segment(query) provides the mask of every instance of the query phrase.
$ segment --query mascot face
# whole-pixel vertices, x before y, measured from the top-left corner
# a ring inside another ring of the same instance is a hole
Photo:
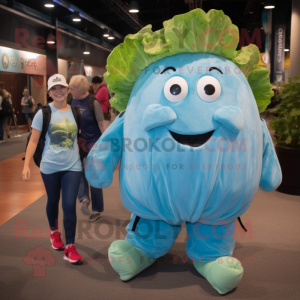
[[[194,222],[202,218],[215,220],[224,218],[227,213],[233,214],[247,206],[258,186],[262,154],[261,141],[256,138],[261,135],[261,128],[257,106],[249,85],[246,79],[235,64],[228,60],[212,54],[199,54],[181,54],[165,58],[151,65],[142,72],[133,89],[125,115],[124,128],[125,145],[121,167],[121,191],[124,204],[129,207],[140,204],[140,199],[144,199],[142,205],[151,217],[163,219],[171,223]],[[152,191],[150,196],[148,190]]]
[[[215,131],[220,126],[222,122],[218,122],[214,116],[218,109],[228,106],[233,106],[241,110],[228,115],[226,119],[227,126],[238,126],[237,133],[242,129],[244,117],[248,117],[248,110],[251,109],[258,115],[257,106],[249,85],[246,79],[237,66],[230,61],[212,54],[181,54],[166,58],[146,68],[140,76],[131,95],[129,105],[134,107],[139,110],[145,111],[148,106],[152,104],[159,104],[165,107],[171,108],[176,114],[176,120],[166,125],[169,130],[179,134],[194,135],[203,134]],[[153,115],[150,120],[143,120],[152,128],[161,126],[160,115]],[[239,125],[236,118],[239,114]],[[142,117],[142,115],[134,117],[137,118]],[[156,121],[158,126],[154,125]]]

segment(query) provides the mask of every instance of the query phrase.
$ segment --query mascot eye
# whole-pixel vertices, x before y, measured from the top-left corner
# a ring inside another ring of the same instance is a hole
[[[215,101],[220,97],[221,91],[221,86],[219,82],[215,77],[209,76],[204,76],[199,79],[197,86],[197,92],[199,97],[203,100],[207,102],[211,102]]]
[[[184,78],[178,76],[174,76],[167,81],[164,87],[164,94],[167,99],[172,102],[179,102],[183,100],[187,95],[188,91],[188,85],[185,79],[182,79]]]

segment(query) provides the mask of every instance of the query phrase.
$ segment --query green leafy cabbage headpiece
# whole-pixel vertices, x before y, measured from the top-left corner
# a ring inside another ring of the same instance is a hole
[[[223,11],[211,10],[206,14],[202,9],[196,9],[182,15],[178,15],[163,23],[164,28],[154,32],[152,30],[152,25],[147,25],[137,33],[125,36],[124,42],[116,47],[109,56],[107,62],[107,71],[104,76],[109,89],[116,94],[110,101],[112,106],[121,112],[126,109],[133,86],[144,69],[148,66],[166,57],[182,53],[212,53],[230,60],[239,67],[247,79],[256,100],[259,112],[263,112],[269,103],[273,94],[269,80],[269,70],[264,67],[258,66],[259,58],[259,51],[256,45],[251,44],[238,51],[235,50],[239,41],[239,32],[237,26],[233,25],[229,17],[224,14]]]

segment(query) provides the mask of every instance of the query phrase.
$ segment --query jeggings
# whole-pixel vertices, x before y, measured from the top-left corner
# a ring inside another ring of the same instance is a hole
[[[92,205],[92,210],[96,212],[103,212],[104,208],[103,199],[103,192],[101,188],[95,188],[91,186],[90,186]],[[89,185],[85,177],[85,173],[83,169],[81,176],[80,184],[78,192],[78,197],[80,202],[81,202],[85,199],[89,199]]]
[[[46,190],[48,198],[46,210],[49,223],[51,230],[58,230],[58,217],[60,194],[61,189],[62,191],[62,205],[64,216],[63,220],[65,231],[66,240],[66,244],[73,244],[75,239],[75,235],[77,219],[76,214],[76,202],[78,190],[79,185],[81,176],[81,172],[75,171],[62,171],[49,174],[44,174],[41,172],[42,177]]]

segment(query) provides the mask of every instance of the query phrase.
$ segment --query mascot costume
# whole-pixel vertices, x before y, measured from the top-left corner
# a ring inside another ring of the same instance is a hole
[[[258,66],[259,49],[253,44],[236,51],[239,40],[239,30],[222,11],[212,10],[206,13],[199,8],[163,22],[163,29],[153,32],[150,24],[136,34],[126,36],[124,42],[115,48],[108,58],[105,79],[109,89],[116,94],[109,102],[121,113],[105,132],[91,150],[85,165],[86,177],[91,185],[98,188],[106,188],[112,183],[114,171],[120,161],[120,174],[119,181],[122,203],[132,213],[125,240],[114,241],[108,248],[112,266],[123,281],[129,280],[169,251],[181,230],[181,225],[186,222],[187,238],[186,251],[198,272],[207,279],[220,294],[224,294],[237,287],[244,273],[240,262],[232,257],[235,241],[233,237],[236,221],[249,207],[259,187],[265,191],[274,191],[281,182],[281,169],[265,122],[258,114],[266,109],[272,95],[268,69]]]

